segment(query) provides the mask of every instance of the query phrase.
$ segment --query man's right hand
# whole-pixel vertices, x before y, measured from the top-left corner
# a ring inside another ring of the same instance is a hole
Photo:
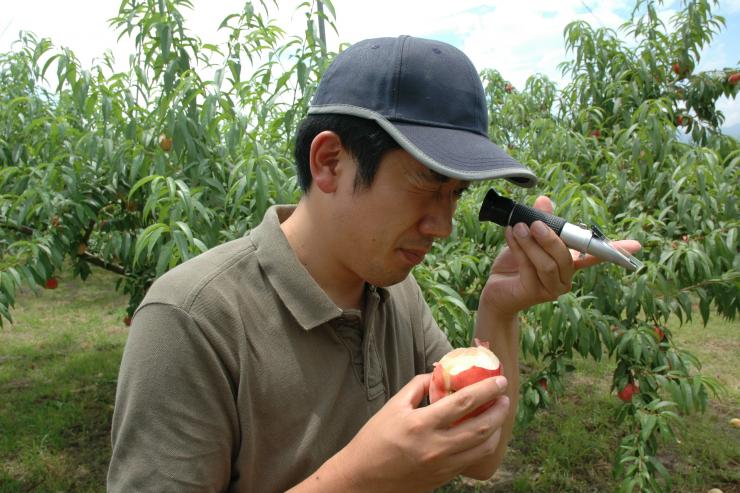
[[[337,486],[336,491],[399,492],[408,493],[429,491],[448,482],[468,467],[492,457],[499,444],[501,428],[509,411],[509,398],[505,395],[506,379],[500,376],[483,380],[467,387],[428,406],[418,408],[429,389],[431,374],[417,375],[405,386],[377,413],[370,419],[349,444],[330,459],[315,473],[292,491],[334,491],[333,486]],[[497,399],[496,403],[480,415],[468,419],[457,425],[452,424],[493,399]]]

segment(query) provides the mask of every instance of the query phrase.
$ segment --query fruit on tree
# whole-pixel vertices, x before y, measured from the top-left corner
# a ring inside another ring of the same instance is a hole
[[[546,378],[542,378],[538,381],[538,385],[544,390],[547,391],[548,389],[548,383]]]
[[[591,132],[591,135],[597,139],[601,137],[601,133],[599,129],[596,129]]]
[[[638,385],[631,381],[625,385],[625,386],[622,390],[618,392],[618,396],[622,401],[627,402],[631,401],[634,394],[639,391]]]
[[[51,221],[51,223],[52,227],[56,228],[59,227],[60,223],[60,219],[59,216],[54,215]]]
[[[672,66],[673,72],[677,75],[679,79],[683,79],[689,75],[693,69],[693,65],[690,61],[686,65],[682,65],[676,61]]]
[[[160,135],[159,140],[159,145],[162,150],[166,152],[170,151],[172,147],[172,139],[168,137],[164,134],[164,133]]]
[[[505,92],[510,93],[512,93],[514,88],[513,89],[513,85],[511,83],[507,83],[505,86]]]
[[[45,282],[44,287],[47,289],[56,289],[58,286],[58,281],[55,277],[51,277]]]
[[[446,354],[435,366],[432,376],[429,393],[430,404],[467,386],[487,378],[501,375],[501,365],[499,359],[489,348],[488,343],[475,339],[476,346],[472,347],[455,349]],[[495,401],[491,401],[481,406],[460,420],[461,421],[480,414],[493,405]]]
[[[664,340],[665,338],[665,334],[661,327],[655,324],[654,329],[654,330],[656,337],[659,342]]]
[[[730,75],[727,80],[730,85],[737,85],[738,82],[740,82],[740,72],[737,72]]]

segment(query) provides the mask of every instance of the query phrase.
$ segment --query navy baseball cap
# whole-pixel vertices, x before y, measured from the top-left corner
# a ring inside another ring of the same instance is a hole
[[[311,103],[308,114],[343,114],[374,120],[404,149],[423,164],[442,175],[467,181],[502,178],[524,187],[533,187],[537,181],[535,174],[488,139],[488,115],[484,92],[479,75],[469,58],[460,50],[444,42],[406,36],[362,40],[354,44],[338,55],[323,76]]]

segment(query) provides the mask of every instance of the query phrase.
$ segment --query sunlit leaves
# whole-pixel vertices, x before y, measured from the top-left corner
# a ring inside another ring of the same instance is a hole
[[[224,46],[206,43],[188,33],[183,12],[193,7],[188,0],[125,0],[111,23],[124,36],[132,36],[137,49],[126,72],[115,73],[108,53],[90,70],[83,68],[70,50],[56,50],[51,42],[26,33],[11,53],[0,54],[0,218],[3,273],[17,272],[23,284],[40,285],[70,257],[76,274],[87,276],[89,261],[124,275],[119,286],[131,296],[129,311],[133,310],[154,278],[215,244],[240,236],[257,224],[270,204],[295,202],[298,195],[290,152],[292,130],[303,116],[319,75],[332,56],[302,36],[288,37],[269,14],[273,7],[262,1],[259,8],[247,3],[241,13],[228,16],[220,25],[231,36]],[[21,283],[0,279],[0,321],[5,318]],[[315,5],[303,4],[295,13],[316,19]],[[332,26],[333,7],[325,2],[324,20]]]
[[[568,25],[563,36],[573,58],[560,66],[573,82],[559,92],[542,76],[531,77],[524,88],[515,88],[496,70],[484,70],[482,74],[490,116],[490,138],[537,172],[541,185],[537,192],[549,195],[555,204],[555,213],[575,223],[595,224],[611,238],[635,238],[644,246],[638,256],[647,264],[643,272],[630,274],[613,265],[602,265],[576,274],[574,292],[550,304],[536,306],[523,315],[520,331],[522,354],[534,363],[522,385],[519,421],[525,423],[550,402],[549,395],[560,392],[572,357],[613,358],[616,364],[611,387],[615,394],[632,382],[640,389],[628,403],[614,402],[626,434],[615,460],[623,491],[661,491],[669,485],[668,475],[657,455],[658,442],[672,439],[685,414],[704,410],[710,396],[722,388],[702,375],[698,359],[677,346],[667,325],[672,316],[683,322],[699,314],[705,325],[714,312],[733,319],[740,308],[737,190],[740,149],[736,140],[717,133],[722,117],[714,106],[719,95],[734,97],[738,88],[726,82],[737,67],[700,73],[693,72],[700,49],[725,21],[712,15],[710,1],[686,2],[667,26],[660,20],[655,2],[639,1],[632,19],[619,32],[594,28],[579,20]],[[436,248],[428,263],[416,269],[432,304],[437,302],[435,283],[452,284],[465,300],[465,286],[482,286],[488,274],[467,266],[455,277],[449,273],[455,258],[477,258],[479,262],[494,257],[504,243],[499,230],[469,220],[475,209],[463,201],[450,242]],[[460,336],[461,319],[443,320],[454,343],[468,345],[471,335]],[[493,184],[501,193],[530,204],[535,197],[504,183]],[[483,194],[474,188],[469,194],[480,202]],[[473,293],[465,306],[475,309]],[[622,39],[623,32],[634,39]],[[466,313],[450,311],[464,318]]]

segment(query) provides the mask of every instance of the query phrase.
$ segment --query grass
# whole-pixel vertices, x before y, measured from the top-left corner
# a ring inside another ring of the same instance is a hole
[[[0,330],[0,493],[12,492],[103,491],[110,452],[109,430],[118,368],[127,332],[122,322],[127,299],[113,291],[115,277],[97,269],[87,283],[61,276],[59,289],[41,291],[39,296],[29,292],[20,295],[14,314],[15,323]],[[565,394],[557,398],[549,410],[539,413],[529,428],[518,430],[501,471],[489,482],[455,482],[440,490],[448,493],[523,492],[612,492],[618,483],[612,476],[613,456],[621,436],[613,417],[621,402],[608,391],[614,362],[578,360]],[[676,320],[670,327],[675,341],[698,356],[704,364],[703,372],[718,379],[728,390],[721,400],[713,400],[706,414],[687,417],[687,429],[680,442],[661,446],[661,459],[672,474],[674,492],[699,493],[718,487],[725,493],[740,493],[740,429],[730,427],[728,420],[740,416],[740,323],[713,318],[705,329],[699,320],[680,326]]]
[[[103,491],[105,475],[110,454],[110,423],[118,369],[126,336],[125,326],[121,323],[127,300],[115,292],[113,277],[97,272],[85,283],[62,276],[58,290],[42,290],[39,297],[29,291],[20,296],[14,312],[14,324],[6,324],[0,331],[0,424],[0,492]]]
[[[583,493],[615,491],[619,482],[612,475],[614,453],[621,439],[614,415],[621,403],[609,390],[614,362],[579,359],[575,362],[576,370],[570,377],[566,393],[558,397],[549,410],[540,413],[526,430],[517,429],[503,466],[491,482],[456,482],[446,493],[561,492]],[[679,442],[661,444],[660,459],[672,475],[672,491],[679,493],[704,493],[716,487],[724,493],[740,493],[740,429],[731,427],[729,420],[740,416],[740,323],[714,317],[706,328],[698,318],[681,326],[676,318],[669,328],[676,344],[696,355],[703,364],[702,374],[716,378],[727,391],[718,399],[712,399],[706,413],[686,417],[687,427]]]

